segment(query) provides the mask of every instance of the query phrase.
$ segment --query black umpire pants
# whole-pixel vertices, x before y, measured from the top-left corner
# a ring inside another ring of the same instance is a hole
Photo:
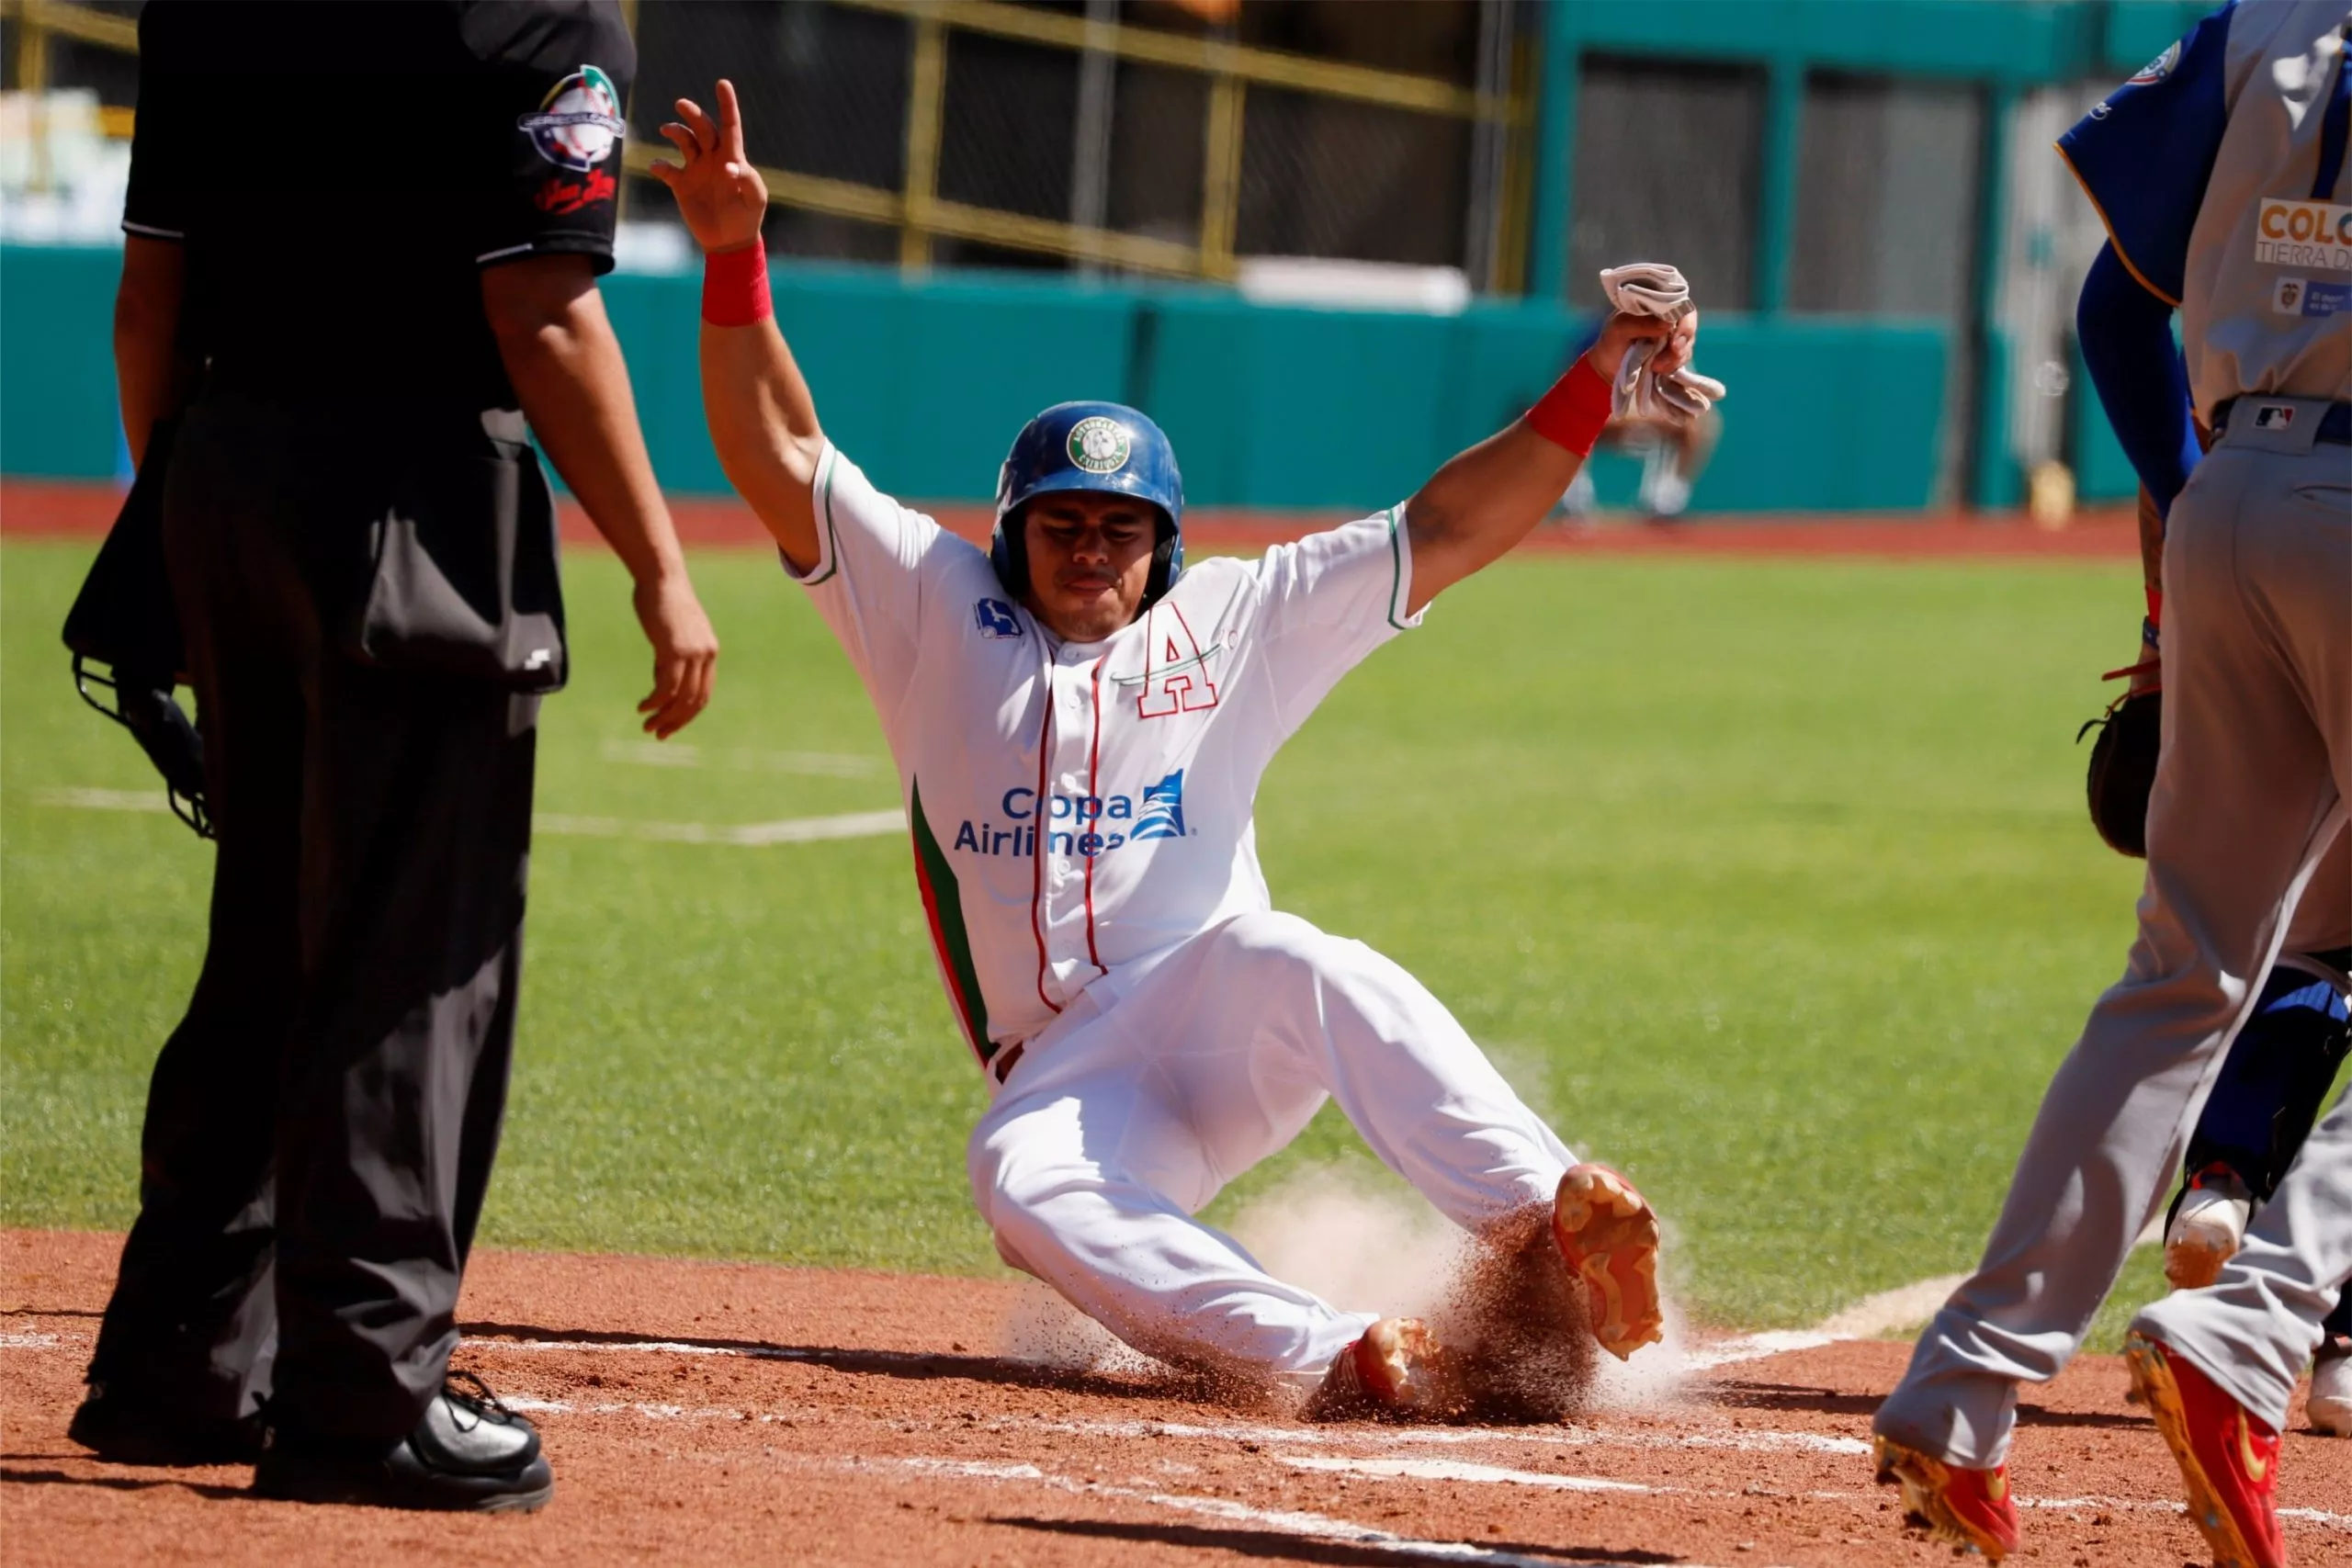
[[[362,665],[339,649],[338,633],[368,590],[368,526],[400,465],[428,449],[501,460],[478,418],[283,406],[209,393],[185,418],[164,497],[164,542],[201,710],[208,791],[219,839],[207,954],[189,1009],[155,1063],[142,1137],[141,1203],[91,1365],[90,1379],[193,1416],[242,1416],[266,1399],[273,1426],[328,1441],[389,1442],[409,1432],[441,1385],[457,1337],[454,1308],[503,1121],[519,976],[537,700],[481,682]]]

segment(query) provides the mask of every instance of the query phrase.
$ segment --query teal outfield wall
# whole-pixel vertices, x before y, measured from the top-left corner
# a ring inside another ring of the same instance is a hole
[[[0,473],[11,476],[106,477],[115,475],[122,448],[111,351],[112,306],[120,266],[120,250],[0,246]]]
[[[774,276],[778,318],[814,388],[828,431],[888,490],[923,501],[986,500],[1012,434],[1037,409],[1066,398],[1112,398],[1143,406],[1170,431],[1195,504],[1280,508],[1378,508],[1408,494],[1444,457],[1498,429],[1542,392],[1565,362],[1581,323],[1566,310],[1537,304],[1478,305],[1458,317],[1253,307],[1221,290],[1109,287],[961,272],[911,284],[885,270],[779,266]],[[1947,343],[1939,327],[1896,322],[1719,316],[1708,320],[1699,365],[1731,385],[1724,441],[1694,499],[1701,510],[1900,510],[1926,504],[1938,446]],[[121,460],[107,343],[119,251],[0,247],[0,472],[21,477],[110,477]],[[704,433],[696,361],[697,279],[616,275],[603,288],[630,365],[641,416],[662,484],[677,493],[722,493],[727,486]]]

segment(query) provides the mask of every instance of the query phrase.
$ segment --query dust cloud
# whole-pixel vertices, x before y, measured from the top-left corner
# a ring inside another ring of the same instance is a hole
[[[1509,1424],[1558,1422],[1606,1409],[1655,1410],[1679,1402],[1685,1379],[1685,1320],[1670,1298],[1665,1303],[1665,1338],[1622,1363],[1600,1351],[1587,1326],[1583,1301],[1551,1245],[1547,1209],[1528,1210],[1478,1238],[1466,1235],[1385,1172],[1326,1167],[1299,1172],[1246,1204],[1232,1220],[1228,1233],[1269,1274],[1313,1292],[1343,1311],[1426,1318],[1449,1351],[1452,1395],[1442,1419]],[[1159,1380],[1178,1373],[1119,1341],[1042,1284],[1031,1280],[999,1329],[999,1353],[1042,1368]],[[1308,1376],[1293,1388],[1303,1394],[1317,1380]]]

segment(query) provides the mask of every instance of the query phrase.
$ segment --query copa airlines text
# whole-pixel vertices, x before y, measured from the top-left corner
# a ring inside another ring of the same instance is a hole
[[[1187,837],[1182,809],[1182,773],[1181,769],[1142,791],[1140,802],[1127,795],[1050,795],[1046,807],[1047,852],[1091,858],[1131,842]],[[967,819],[960,824],[951,849],[991,856],[1025,856],[1037,852],[1037,791],[1017,785],[1003,794],[999,807],[1009,826]],[[1068,822],[1066,829],[1050,826]]]

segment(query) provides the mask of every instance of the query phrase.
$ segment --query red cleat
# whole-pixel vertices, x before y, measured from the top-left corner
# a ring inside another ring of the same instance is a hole
[[[1336,1359],[1305,1411],[1309,1419],[1385,1419],[1427,1418],[1442,1413],[1442,1371],[1444,1353],[1423,1321],[1412,1318],[1383,1318],[1371,1325],[1361,1337]]]
[[[1555,1239],[1566,1263],[1586,1285],[1590,1326],[1601,1348],[1622,1359],[1662,1337],[1663,1319],[1655,1271],[1661,1234],[1656,1214],[1628,1179],[1606,1167],[1588,1162],[1572,1167],[1563,1177],[1555,1195],[1553,1225]]]
[[[1996,1564],[2018,1548],[2018,1521],[2004,1466],[1984,1471],[1950,1465],[1880,1435],[1873,1439],[1880,1484],[1899,1483],[1906,1515],[1928,1529],[1934,1540],[1957,1548],[1975,1551]]]
[[[2144,1333],[2134,1331],[2127,1338],[2125,1349],[2138,1401],[2149,1410],[2178,1464],[2188,1493],[2188,1512],[2214,1554],[2216,1568],[2283,1568],[2288,1559],[2275,1507],[2280,1435],[2255,1418],[2188,1359]]]

